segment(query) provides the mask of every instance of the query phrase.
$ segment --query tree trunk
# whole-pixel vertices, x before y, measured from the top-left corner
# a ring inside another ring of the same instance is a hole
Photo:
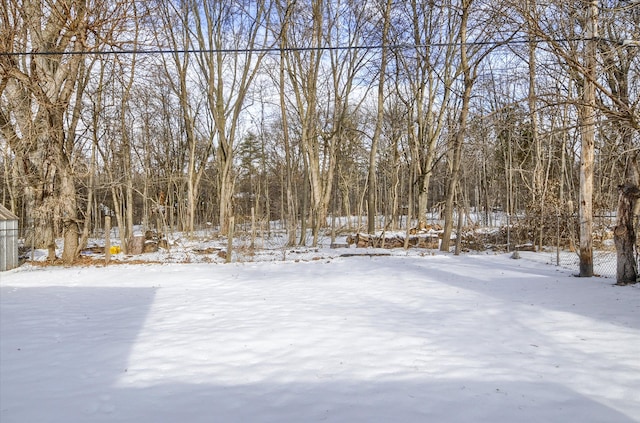
[[[617,215],[617,224],[614,230],[614,241],[617,253],[617,284],[622,285],[633,284],[637,283],[637,264],[635,258],[635,249],[636,237],[634,225],[634,216],[633,211],[635,207],[636,200],[640,197],[640,187],[630,184],[619,185],[619,197]]]
[[[77,207],[75,183],[70,166],[65,166],[60,172],[60,194],[59,198],[62,215],[63,231],[63,237],[64,241],[62,258],[65,264],[71,264],[77,258],[79,242],[79,230],[77,217]],[[61,161],[68,163],[65,159]]]
[[[474,84],[478,63],[475,64],[473,72],[470,66],[467,45],[467,27],[472,0],[464,0],[460,28],[460,40],[461,44],[460,61],[460,68],[462,72],[464,88],[459,120],[459,126],[454,139],[452,166],[447,189],[447,195],[445,205],[445,218],[442,242],[440,249],[442,251],[449,251],[450,245],[450,239],[453,227],[453,211],[455,194],[459,179],[462,151],[466,130],[467,121],[471,99],[472,88]]]
[[[367,196],[368,212],[368,234],[375,234],[376,200],[376,190],[377,192],[376,173],[377,149],[382,132],[383,119],[384,115],[384,93],[388,51],[386,47],[389,31],[392,1],[388,0],[385,6],[383,21],[381,61],[378,79],[377,102],[377,111],[375,127],[370,149],[368,176],[368,192]]]
[[[588,9],[588,24],[587,45],[585,53],[585,64],[586,70],[583,96],[584,104],[580,107],[581,115],[581,151],[580,174],[579,207],[580,235],[580,252],[579,277],[593,277],[593,187],[594,165],[595,127],[595,97],[596,63],[597,27],[598,0],[591,0]]]
[[[280,54],[278,87],[279,89],[279,103],[283,129],[282,139],[284,144],[285,163],[285,169],[283,173],[286,199],[282,201],[286,204],[286,215],[282,213],[285,217],[288,238],[287,241],[287,246],[295,246],[297,222],[296,216],[293,183],[293,171],[292,150],[291,144],[289,138],[289,131],[288,120],[286,110],[286,99],[285,94],[286,90],[285,75],[285,65],[284,50]],[[283,29],[283,37],[286,35],[285,26]]]
[[[92,211],[93,207],[95,187],[96,151],[95,145],[92,145],[89,172],[89,178],[87,186],[88,194],[84,217],[84,223],[77,249],[76,255],[79,255],[81,250],[86,247],[89,236],[91,231],[93,215]]]
[[[218,193],[220,205],[219,216],[220,232],[226,235],[229,228],[229,220],[233,213],[233,195],[234,189],[233,166],[233,159],[232,148],[230,144],[225,143],[226,149],[219,147],[217,156],[219,169],[218,180]]]

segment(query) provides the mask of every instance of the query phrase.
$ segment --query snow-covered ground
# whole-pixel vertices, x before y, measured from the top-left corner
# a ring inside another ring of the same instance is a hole
[[[314,252],[304,261],[168,264],[117,264],[106,267],[24,267],[0,274],[0,423],[75,422],[468,422],[598,422],[615,423],[640,422],[640,288],[614,286],[610,278],[575,279],[568,270],[506,255],[395,254],[384,257],[334,257]]]

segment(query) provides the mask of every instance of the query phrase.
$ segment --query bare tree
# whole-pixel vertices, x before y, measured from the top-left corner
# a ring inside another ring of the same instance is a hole
[[[377,151],[383,127],[386,76],[387,68],[387,63],[389,59],[390,53],[387,43],[388,43],[391,22],[392,4],[392,0],[388,0],[379,6],[379,13],[382,24],[380,62],[377,78],[378,80],[375,125],[370,147],[367,194],[368,226],[368,232],[372,235],[375,231],[375,220],[377,212],[376,203],[376,169]]]
[[[638,62],[638,47],[620,47],[618,42],[628,37],[640,29],[640,16],[629,9],[623,8],[614,12],[612,16],[603,16],[602,32],[605,37],[598,41],[598,51],[602,61],[602,72],[609,95],[601,96],[595,100],[610,124],[608,133],[609,137],[618,138],[617,142],[609,140],[608,144],[614,151],[609,161],[620,170],[618,191],[617,224],[614,231],[614,238],[617,251],[617,284],[636,283],[638,278],[635,254],[636,236],[634,225],[634,215],[638,214],[637,200],[640,184],[638,166],[639,147],[634,144],[634,134],[638,134],[640,130],[636,113],[637,108],[640,103],[640,95],[631,82],[633,65]]]
[[[294,193],[294,169],[292,157],[292,150],[286,99],[287,79],[286,57],[284,48],[288,45],[288,39],[289,27],[291,20],[291,14],[294,8],[289,5],[277,1],[277,9],[280,21],[280,33],[278,37],[278,43],[281,48],[279,56],[278,76],[277,79],[278,82],[279,106],[284,147],[285,169],[283,173],[283,193],[286,200],[286,211],[282,211],[283,217],[287,216],[286,219],[288,238],[287,245],[291,246],[295,245],[296,239],[297,217]]]
[[[191,44],[191,34],[189,29],[194,13],[187,2],[177,5],[173,2],[164,0],[158,2],[158,7],[154,9],[159,16],[155,31],[156,42],[160,45],[167,45],[172,53],[162,56],[162,61],[165,73],[172,76],[166,79],[179,101],[183,130],[188,148],[188,155],[186,180],[187,184],[186,224],[184,228],[189,236],[193,233],[195,227],[196,209],[200,183],[211,154],[213,133],[216,129],[210,128],[205,134],[199,135],[197,111],[202,100],[192,93],[200,91],[190,81],[189,73],[193,70],[190,54],[184,52]],[[211,81],[205,81],[205,92]]]
[[[2,23],[1,50],[8,53],[0,56],[0,89],[3,101],[0,111],[0,130],[21,163],[21,173],[27,182],[25,196],[29,204],[27,208],[34,230],[34,245],[51,248],[54,241],[56,221],[62,225],[64,240],[63,258],[65,262],[73,262],[78,250],[78,204],[72,161],[76,136],[68,122],[74,123],[73,112],[69,108],[79,105],[72,100],[83,95],[78,83],[87,69],[84,65],[84,52],[100,47],[106,40],[97,34],[112,33],[107,27],[119,26],[120,11],[127,6],[119,3],[109,8],[100,1],[45,0],[19,1],[5,0],[2,5],[0,19]],[[106,19],[106,13],[111,14],[111,18]]]
[[[270,8],[272,3],[265,0],[250,1],[246,0],[228,1],[224,0],[208,1],[189,0],[187,3],[192,13],[193,19],[190,42],[197,50],[196,60],[199,73],[205,87],[209,111],[213,121],[217,146],[218,186],[218,195],[220,203],[220,224],[222,233],[226,233],[228,227],[229,219],[233,214],[234,170],[234,153],[235,143],[239,136],[241,117],[250,88],[261,68],[261,64],[266,54],[266,49],[271,43],[268,30],[271,15]]]
[[[443,251],[449,251],[450,245],[450,239],[453,227],[453,219],[454,201],[458,187],[460,175],[461,158],[471,100],[472,89],[477,79],[478,71],[483,59],[488,55],[491,49],[483,51],[474,47],[470,53],[468,43],[469,43],[468,34],[474,0],[462,0],[459,5],[460,23],[459,22],[458,40],[460,47],[460,72],[462,79],[462,88],[460,112],[458,118],[458,125],[453,140],[450,174],[448,181],[444,215],[444,223],[443,236],[440,248]]]
[[[595,0],[582,0],[576,4],[583,6],[577,14],[575,4],[568,5],[562,2],[553,2],[553,11],[536,9],[526,13],[536,13],[526,19],[533,24],[529,29],[535,36],[544,41],[565,66],[568,73],[574,81],[581,99],[575,103],[578,114],[581,139],[580,183],[579,200],[580,244],[580,276],[593,276],[593,205],[596,131],[597,127],[597,117],[600,113],[619,116],[625,127],[638,128],[637,116],[623,95],[619,95],[621,86],[603,84],[598,72],[599,16],[599,2]],[[604,55],[604,61],[610,64],[614,48]],[[581,54],[575,40],[581,40],[584,47]],[[609,82],[613,74],[609,73]],[[608,105],[602,99],[607,99]],[[624,66],[624,60],[620,63]]]
[[[579,205],[580,239],[580,264],[579,275],[583,277],[593,277],[593,189],[596,107],[596,88],[595,83],[597,76],[597,60],[598,14],[598,0],[589,0],[586,6],[587,14],[586,22],[587,37],[584,55],[584,75],[583,102],[578,109],[581,121],[581,151],[580,174]]]
[[[278,4],[281,26],[280,41],[283,51],[281,58],[282,74],[287,80],[281,80],[281,112],[289,133],[297,135],[308,182],[304,187],[309,189],[309,212],[314,246],[318,243],[320,229],[326,224],[326,218],[333,193],[339,152],[343,144],[357,137],[357,117],[365,96],[356,93],[358,77],[362,77],[368,54],[362,47],[364,42],[363,31],[368,15],[356,1],[334,2],[310,1],[306,10],[303,3],[295,2],[283,2]],[[295,123],[296,133],[290,130]],[[352,48],[344,49],[345,44]],[[306,196],[302,202],[304,208]],[[302,242],[305,235],[303,229]]]
[[[398,51],[397,60],[401,73],[401,78],[408,84],[398,84],[397,91],[409,113],[407,117],[407,133],[409,134],[411,159],[416,167],[418,190],[418,206],[417,210],[418,226],[425,226],[429,195],[429,190],[434,164],[438,155],[437,144],[441,139],[445,118],[451,106],[451,87],[459,65],[457,59],[459,52],[455,42],[457,34],[454,28],[456,24],[455,9],[448,1],[438,6],[430,1],[421,1],[413,0],[406,3],[401,16],[407,16],[404,20],[398,19],[395,27],[396,37],[408,37],[406,42],[416,46],[412,49],[403,49]]]
[[[308,186],[310,190],[310,214],[313,230],[314,246],[317,242],[319,236],[316,230],[324,219],[326,208],[324,201],[324,182],[329,180],[322,165],[328,163],[321,160],[323,148],[331,146],[321,141],[319,121],[319,88],[325,42],[324,34],[325,26],[324,1],[311,0],[309,10],[305,10],[304,5],[296,2],[289,2],[279,7],[280,12],[285,14],[280,18],[288,32],[282,37],[283,47],[288,50],[284,56],[287,81],[293,94],[294,116],[299,125],[299,140],[308,179]],[[301,239],[305,237],[303,223]],[[330,161],[332,157],[329,151],[326,156]]]

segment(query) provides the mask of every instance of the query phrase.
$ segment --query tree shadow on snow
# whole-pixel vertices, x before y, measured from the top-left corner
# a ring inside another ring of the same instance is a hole
[[[401,265],[388,260],[380,261],[375,265],[381,267],[378,272],[400,275],[395,277],[402,277],[416,280],[433,281],[466,290],[470,290],[499,300],[512,307],[531,306],[554,311],[572,313],[605,323],[640,331],[640,314],[636,305],[640,299],[640,290],[630,286],[622,287],[613,285],[610,279],[596,278],[577,278],[564,269],[560,270],[552,266],[520,260],[506,259],[507,255],[495,256],[480,255],[458,256],[443,255],[403,261]],[[637,311],[631,313],[623,311],[632,309]]]
[[[67,287],[30,287],[2,286],[0,290],[1,307],[0,312],[0,422],[37,422],[41,421],[60,422],[68,421],[57,416],[67,408],[81,410],[92,405],[77,403],[77,399],[90,395],[114,391],[113,385],[126,369],[128,357],[155,298],[155,288]]]
[[[633,423],[637,420],[559,385],[510,382],[483,382],[459,380],[389,381],[338,381],[278,382],[265,381],[251,384],[219,385],[214,382],[210,384],[193,384],[165,381],[152,386],[133,388],[109,387],[83,404],[63,403],[31,413],[27,410],[8,410],[4,422],[21,421],[38,421],[37,416],[47,415],[47,421],[72,423],[79,422],[178,422],[201,423],[222,422],[226,423],[309,422],[321,421],[334,422],[445,422],[449,423],[492,422],[538,422],[555,423],[578,422],[603,423]],[[32,402],[34,409],[40,405]],[[22,420],[12,419],[17,415]]]
[[[0,310],[0,416],[1,422],[63,422],[67,423],[106,422],[269,422],[310,421],[355,422],[563,422],[574,421],[632,423],[637,420],[564,385],[551,382],[518,381],[517,374],[510,380],[475,380],[471,377],[434,376],[432,369],[418,368],[406,379],[388,376],[383,380],[356,380],[306,371],[304,381],[298,368],[273,380],[254,374],[255,368],[246,366],[246,379],[254,382],[219,383],[211,373],[210,382],[197,384],[163,375],[162,369],[145,369],[155,372],[155,379],[137,379],[133,369],[127,369],[129,359],[156,296],[155,288],[70,288],[64,287],[22,288],[0,287],[2,306]],[[519,304],[527,295],[526,288],[533,278],[540,278],[552,298],[555,281],[548,273],[527,269],[528,275],[516,289],[505,291],[495,288],[495,283],[513,283],[513,274],[506,278],[467,277],[441,266],[435,267],[433,260],[402,262],[408,278],[432,278],[456,288],[473,290],[500,300]],[[416,302],[413,312],[402,304],[391,304],[383,299],[368,298],[366,314],[379,329],[424,336],[419,323],[430,317],[429,309]],[[549,308],[563,310],[568,304],[550,299]],[[587,302],[579,307],[588,317],[605,318],[587,311]],[[564,278],[559,275],[560,283],[570,283]],[[545,298],[536,293],[536,302]],[[444,314],[433,309],[439,319]],[[300,363],[297,356],[292,367]],[[398,266],[387,269],[398,272]],[[477,272],[487,267],[478,265]]]

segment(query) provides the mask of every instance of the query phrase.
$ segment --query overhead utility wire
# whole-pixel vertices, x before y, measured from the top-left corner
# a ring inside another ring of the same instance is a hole
[[[403,44],[387,45],[339,46],[304,47],[276,47],[254,48],[208,49],[138,49],[69,51],[58,52],[52,51],[6,52],[0,52],[0,56],[36,56],[59,55],[113,55],[136,54],[152,55],[161,54],[182,54],[205,53],[230,53],[234,54],[267,53],[318,51],[366,50],[377,50],[385,48],[399,50],[417,49],[431,47],[474,46],[493,46],[553,42],[587,41],[587,38],[564,38],[551,40],[537,39],[508,40],[503,42],[495,41],[455,43]]]

